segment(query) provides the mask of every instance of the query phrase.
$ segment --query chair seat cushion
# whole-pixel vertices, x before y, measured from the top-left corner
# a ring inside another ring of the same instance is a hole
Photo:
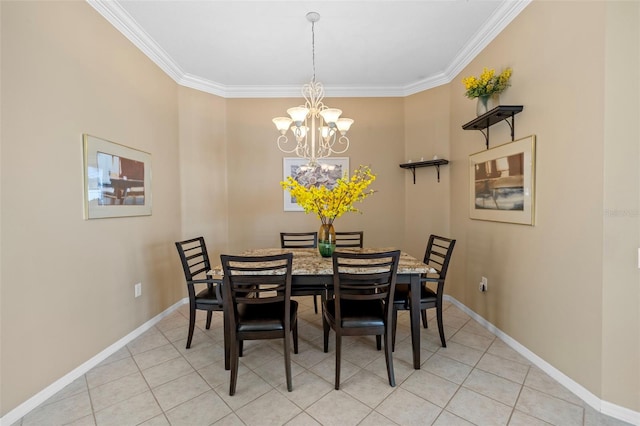
[[[394,296],[394,304],[399,305],[405,305],[404,308],[408,309],[409,300],[411,296],[410,295],[410,287],[405,284],[398,284],[395,291]],[[425,285],[422,285],[421,288],[421,298],[420,296],[421,303],[432,302],[436,300],[437,296],[435,292]]]
[[[275,303],[253,304],[238,304],[238,313],[237,332],[271,331],[284,330],[284,322],[283,320],[285,307],[284,302],[273,302]],[[291,302],[290,320],[292,325],[294,323],[297,315],[298,303],[292,300]]]
[[[362,301],[342,300],[341,305],[341,312],[342,322],[341,327],[345,328],[366,327],[376,327],[380,326],[384,327],[384,305],[380,300]],[[335,323],[335,299],[331,299],[326,302],[326,311],[332,323]]]
[[[207,289],[202,290],[196,294],[196,304],[207,304],[218,305],[219,303],[218,298],[217,300],[215,288],[210,291]]]

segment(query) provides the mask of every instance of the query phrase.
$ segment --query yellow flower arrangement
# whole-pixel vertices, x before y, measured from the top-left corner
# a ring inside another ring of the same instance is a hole
[[[483,96],[487,96],[500,93],[510,85],[509,80],[511,76],[512,72],[511,68],[506,68],[500,75],[495,75],[495,69],[489,69],[485,67],[479,78],[472,76],[464,78],[462,81],[466,89],[465,96],[471,99]]]
[[[339,217],[347,212],[360,212],[353,204],[373,194],[373,190],[366,189],[376,178],[368,166],[361,166],[354,171],[350,179],[346,175],[336,181],[334,186],[330,189],[323,185],[306,187],[290,176],[284,181],[280,182],[283,189],[289,191],[306,213],[314,212],[324,225],[332,224],[335,218]]]

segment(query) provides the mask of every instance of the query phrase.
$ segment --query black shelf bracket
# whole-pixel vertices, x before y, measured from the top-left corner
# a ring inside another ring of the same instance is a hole
[[[489,149],[489,129],[492,125],[502,121],[506,121],[510,128],[511,134],[511,140],[515,141],[515,115],[523,110],[523,105],[501,105],[493,109],[462,126],[463,130],[479,130],[484,135],[487,149]]]
[[[438,160],[433,160],[405,163],[398,165],[402,168],[411,170],[413,177],[413,183],[416,183],[415,173],[415,169],[417,168],[433,166],[437,169],[437,179],[440,183],[440,165],[448,164],[450,161],[443,159],[436,159]]]

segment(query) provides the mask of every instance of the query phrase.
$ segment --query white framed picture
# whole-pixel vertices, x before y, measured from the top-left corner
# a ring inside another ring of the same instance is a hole
[[[334,186],[337,180],[345,176],[349,176],[349,157],[330,157],[318,160],[316,166],[309,166],[307,159],[295,157],[285,157],[283,160],[283,180],[285,180],[290,176],[294,178],[297,182],[306,187],[323,185],[330,189]],[[304,211],[302,207],[297,204],[295,198],[286,190],[284,190],[284,211]]]

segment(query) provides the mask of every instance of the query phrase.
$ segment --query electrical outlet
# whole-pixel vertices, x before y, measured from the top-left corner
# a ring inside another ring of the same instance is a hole
[[[134,285],[134,297],[138,297],[141,296],[142,287],[141,289],[142,284],[140,283],[138,283]]]
[[[488,280],[486,277],[482,277],[481,280],[481,282],[479,284],[479,291],[482,292],[486,292],[488,289]]]

